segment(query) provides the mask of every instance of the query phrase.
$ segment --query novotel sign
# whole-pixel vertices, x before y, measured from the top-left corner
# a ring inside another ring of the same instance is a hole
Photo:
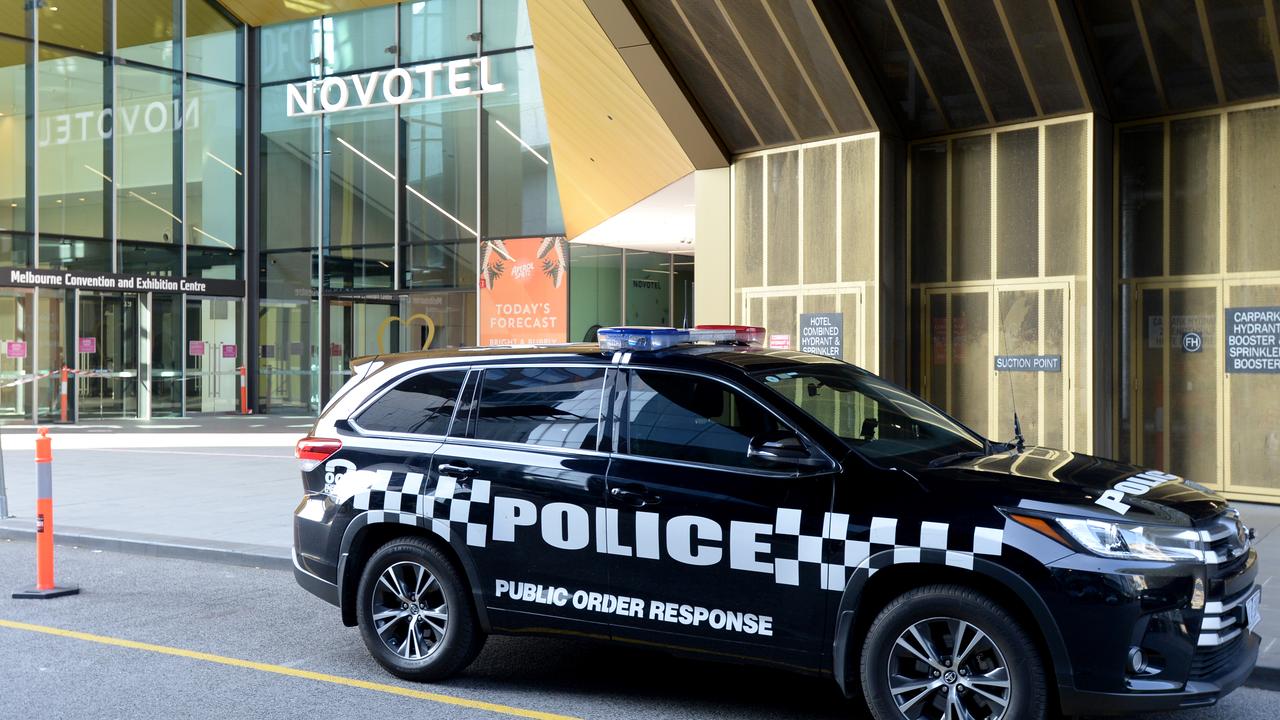
[[[286,87],[286,110],[289,117],[314,115],[320,113],[408,104],[452,97],[463,97],[503,91],[504,84],[492,81],[490,74],[490,57],[481,57],[442,62],[435,62],[368,73],[329,77],[291,84]]]

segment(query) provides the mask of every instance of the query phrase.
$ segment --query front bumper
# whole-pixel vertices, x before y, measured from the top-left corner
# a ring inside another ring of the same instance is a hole
[[[1225,564],[1193,565],[1130,563],[1074,554],[1049,565],[1052,582],[1042,590],[1050,600],[1050,611],[1062,628],[1070,660],[1070,672],[1058,674],[1059,697],[1064,714],[1116,714],[1210,706],[1245,682],[1257,662],[1260,638],[1248,630],[1244,603],[1256,590],[1256,554],[1253,550]],[[1147,670],[1132,670],[1127,659],[1132,648],[1141,648],[1149,664]]]
[[[1105,692],[1081,691],[1074,688],[1059,688],[1062,711],[1064,715],[1109,715],[1156,711],[1166,711],[1211,706],[1244,683],[1254,668],[1258,657],[1260,640],[1258,635],[1251,633],[1242,642],[1239,657],[1225,668],[1219,675],[1212,678],[1188,681],[1182,690],[1169,692]]]

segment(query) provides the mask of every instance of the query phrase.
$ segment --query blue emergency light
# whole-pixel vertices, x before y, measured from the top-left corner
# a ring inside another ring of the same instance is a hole
[[[643,326],[622,326],[599,329],[597,337],[601,349],[606,352],[622,350],[643,351],[657,351],[679,344],[696,342],[757,344],[761,328],[741,326],[717,326],[713,328],[678,329],[671,327]]]

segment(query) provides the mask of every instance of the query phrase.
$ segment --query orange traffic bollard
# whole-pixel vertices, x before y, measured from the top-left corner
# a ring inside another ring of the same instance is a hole
[[[240,389],[240,398],[241,414],[249,414],[247,382],[247,366],[242,366],[238,368]]]
[[[60,419],[64,424],[68,419],[68,369],[65,365],[61,368],[60,397]]]
[[[48,428],[39,428],[40,436],[36,439],[37,491],[36,542],[37,548],[37,582],[34,588],[14,592],[12,597],[16,599],[44,599],[77,594],[80,588],[72,586],[57,587],[54,582],[53,504],[52,499],[52,460],[51,441],[48,435]]]

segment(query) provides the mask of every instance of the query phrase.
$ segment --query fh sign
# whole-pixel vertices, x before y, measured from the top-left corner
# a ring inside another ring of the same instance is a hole
[[[436,62],[348,76],[333,76],[288,85],[286,89],[287,116],[312,116],[319,113],[407,104],[446,98],[470,96],[502,91],[504,86],[491,80],[489,56],[444,62]]]

